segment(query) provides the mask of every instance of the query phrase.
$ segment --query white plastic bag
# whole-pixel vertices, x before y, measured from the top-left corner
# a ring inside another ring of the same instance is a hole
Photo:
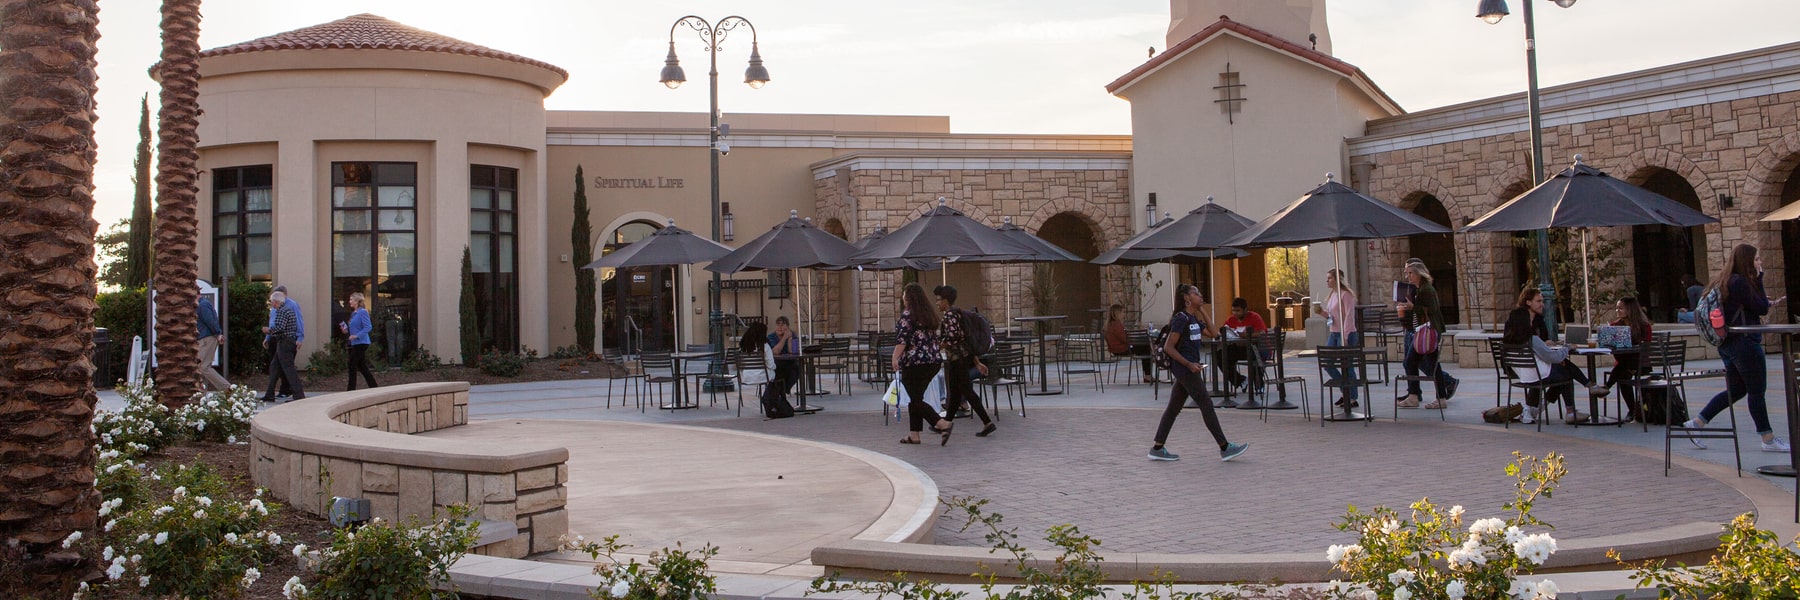
[[[900,399],[904,394],[899,378],[896,376],[891,381],[889,386],[883,396],[883,401],[890,406],[900,406]]]
[[[896,373],[883,397],[883,401],[889,405],[903,407],[910,399],[905,390],[898,373]],[[923,399],[933,410],[942,413],[942,379],[941,375],[932,380],[926,389]]]

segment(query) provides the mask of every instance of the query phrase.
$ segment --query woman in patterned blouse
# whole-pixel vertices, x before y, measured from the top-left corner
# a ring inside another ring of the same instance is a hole
[[[909,399],[908,407],[910,434],[899,442],[906,444],[919,444],[921,432],[928,417],[934,424],[933,431],[941,433],[940,446],[948,443],[952,428],[951,422],[938,414],[924,399],[926,388],[941,368],[943,360],[939,340],[940,316],[918,283],[910,283],[905,286],[903,294],[903,310],[896,324],[896,344],[892,357],[892,366],[899,374],[900,382]]]

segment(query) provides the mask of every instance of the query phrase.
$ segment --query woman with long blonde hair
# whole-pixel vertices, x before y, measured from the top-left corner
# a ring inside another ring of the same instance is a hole
[[[359,373],[363,376],[368,388],[375,388],[377,385],[367,362],[366,354],[371,342],[372,321],[366,308],[366,297],[360,292],[354,292],[348,297],[347,305],[352,312],[348,320],[340,324],[340,330],[348,335],[349,376],[347,390],[355,390]]]

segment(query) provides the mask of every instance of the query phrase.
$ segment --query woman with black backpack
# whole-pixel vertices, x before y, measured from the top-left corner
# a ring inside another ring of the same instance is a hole
[[[1219,333],[1199,315],[1206,301],[1198,288],[1189,284],[1179,284],[1175,291],[1176,310],[1172,313],[1163,345],[1173,383],[1169,401],[1162,415],[1148,458],[1152,460],[1165,461],[1179,460],[1179,456],[1166,450],[1165,443],[1177,416],[1190,397],[1198,403],[1206,426],[1220,448],[1222,461],[1230,461],[1241,455],[1247,448],[1247,444],[1229,442],[1222,431],[1217,415],[1200,376],[1201,343],[1203,338],[1217,338]]]
[[[1766,363],[1761,334],[1727,333],[1717,347],[1727,375],[1727,389],[1713,397],[1696,418],[1682,424],[1689,428],[1701,428],[1740,398],[1748,397],[1748,410],[1762,442],[1761,449],[1766,452],[1791,452],[1789,442],[1775,436],[1768,415],[1765,395],[1767,384]],[[1786,296],[1770,301],[1764,292],[1762,260],[1757,248],[1748,244],[1737,244],[1728,262],[1711,283],[1707,290],[1716,290],[1725,327],[1757,325],[1772,306],[1785,300]],[[1706,323],[1711,316],[1696,314],[1696,321]],[[1706,448],[1699,440],[1690,438],[1690,442],[1699,448]]]

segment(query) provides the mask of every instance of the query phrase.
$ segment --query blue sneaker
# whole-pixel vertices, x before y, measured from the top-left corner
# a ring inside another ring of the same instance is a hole
[[[1229,462],[1241,455],[1247,450],[1248,445],[1245,443],[1230,443],[1222,452],[1221,462]]]
[[[1165,448],[1152,448],[1148,455],[1149,460],[1164,461],[1174,461],[1179,460],[1179,456],[1166,450]]]

